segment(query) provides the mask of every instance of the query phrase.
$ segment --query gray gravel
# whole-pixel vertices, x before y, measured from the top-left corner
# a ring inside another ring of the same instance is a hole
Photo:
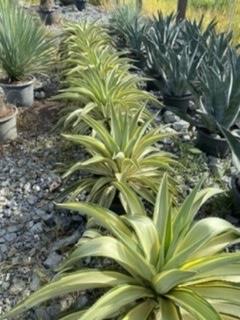
[[[77,215],[73,217],[67,213],[61,213],[54,208],[53,202],[60,191],[61,180],[59,175],[55,173],[56,161],[62,158],[59,137],[49,133],[51,125],[48,129],[44,128],[43,132],[36,130],[20,132],[19,138],[14,144],[4,147],[3,153],[0,157],[0,274],[0,315],[36,289],[47,280],[52,277],[53,270],[63,258],[64,248],[76,242],[80,237],[84,229],[85,224],[83,218]],[[30,320],[29,315],[19,318]],[[35,315],[31,319],[40,319]],[[31,125],[36,125],[33,119]]]

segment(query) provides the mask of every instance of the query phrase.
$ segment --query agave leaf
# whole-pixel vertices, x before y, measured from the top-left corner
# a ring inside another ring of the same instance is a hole
[[[140,277],[149,281],[154,276],[154,270],[153,266],[148,263],[144,260],[139,251],[136,247],[132,248],[130,239],[124,243],[111,237],[103,236],[103,237],[90,240],[74,250],[63,264],[62,263],[61,269],[64,270],[72,267],[76,262],[85,257],[107,257],[116,261],[130,273],[134,277]],[[137,267],[141,264],[141,268]]]
[[[80,319],[81,320],[95,319],[96,320],[102,320],[111,315],[122,307],[134,302],[139,299],[149,297],[153,295],[151,291],[143,287],[131,285],[127,285],[123,286],[119,286],[110,290],[97,301]]]
[[[182,289],[176,289],[167,295],[170,300],[171,298],[171,300],[179,305],[190,314],[196,318],[194,319],[203,320],[221,320],[220,316],[217,312],[207,301],[193,291],[181,288]]]
[[[210,282],[205,284],[195,285],[194,287],[194,291],[202,296],[207,299],[212,299],[217,301],[223,301],[239,305],[240,297],[240,291],[239,284],[235,284],[221,281],[221,282],[216,281],[214,282]]]
[[[60,318],[59,320],[78,320],[82,317],[80,316],[83,316],[86,311],[87,310],[83,310],[81,311],[72,313],[66,316]]]
[[[179,242],[176,248],[173,257],[167,263],[164,267],[172,268],[182,264],[185,260],[186,263],[191,257],[193,255],[200,249],[209,241],[215,237],[224,233],[236,229],[233,225],[225,220],[218,218],[207,218],[199,221],[194,224],[190,230],[186,235],[183,240],[180,237]]]
[[[174,288],[178,286],[186,281],[191,279],[195,274],[195,272],[187,271],[183,271],[176,269],[170,269],[172,270],[162,272],[156,275],[153,280],[153,284],[156,290],[159,294],[164,295]]]
[[[105,157],[110,157],[111,159],[111,155],[103,143],[93,137],[80,135],[70,135],[62,134],[62,136],[68,140],[78,144],[84,145],[86,148],[96,152]]]
[[[134,284],[134,280],[131,278],[120,273],[115,272],[101,271],[93,271],[89,269],[75,272],[70,275],[63,276],[59,279],[43,287],[29,297],[23,302],[17,306],[8,313],[1,317],[0,318],[2,320],[6,318],[14,317],[19,314],[23,312],[32,308],[32,307],[50,299],[57,297],[59,294],[63,295],[74,291],[90,289],[97,288],[101,288],[114,287],[114,286],[126,283],[126,281],[130,284]]]
[[[168,179],[166,174],[165,174],[160,185],[159,191],[157,197],[153,215],[153,221],[158,231],[161,249],[159,253],[158,262],[158,271],[162,267],[165,261],[165,257],[167,250],[172,238],[172,226],[170,206],[170,198],[168,190]]]
[[[160,245],[158,233],[155,226],[150,218],[149,218],[145,216],[130,216],[121,218],[125,221],[128,222],[135,232],[138,238],[139,243],[140,243],[145,256],[147,261],[155,266],[157,261],[158,256],[157,254],[160,250]]]
[[[122,319],[123,320],[140,320],[138,319],[144,320],[148,320],[149,316],[152,312],[156,304],[153,300],[147,300],[143,302],[132,308]]]
[[[130,213],[132,215],[140,215],[145,216],[146,214],[144,207],[141,201],[137,196],[135,192],[125,183],[121,182],[114,182],[114,184],[119,191],[121,192],[122,198],[121,198],[125,211]]]
[[[111,232],[117,232],[117,234],[121,234],[127,238],[131,237],[133,235],[132,234],[129,228],[123,223],[118,215],[111,211],[106,209],[104,209],[97,205],[78,202],[68,202],[61,204],[57,204],[58,208],[62,208],[67,209],[81,213],[86,214],[91,217],[98,223],[102,226],[104,227]]]
[[[156,309],[155,314],[156,320],[163,320],[167,319],[176,320],[181,320],[183,319],[180,313],[178,307],[176,307],[176,305],[169,300],[167,299],[161,299],[157,311]],[[185,317],[184,319],[185,320]]]

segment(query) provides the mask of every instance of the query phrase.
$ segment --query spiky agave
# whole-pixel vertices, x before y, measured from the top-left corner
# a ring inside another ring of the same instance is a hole
[[[240,266],[240,252],[226,252],[225,248],[234,243],[239,242],[239,230],[223,219],[211,217],[200,220],[194,220],[200,207],[212,196],[217,194],[220,190],[208,189],[200,191],[201,183],[198,184],[178,209],[172,207],[167,186],[167,179],[165,175],[158,193],[152,217],[147,216],[145,211],[140,212],[129,211],[127,216],[121,217],[110,211],[95,205],[83,203],[64,203],[58,207],[79,212],[93,218],[110,233],[107,236],[97,232],[96,237],[82,243],[74,250],[60,268],[61,273],[56,280],[34,293],[21,304],[8,313],[4,318],[14,317],[20,313],[38,304],[55,297],[75,291],[99,288],[110,288],[91,306],[85,310],[79,310],[59,318],[63,320],[99,320],[108,319],[114,316],[124,320],[229,320],[240,319],[240,288],[239,284]],[[113,271],[102,269],[77,269],[78,262],[84,257],[97,257],[110,258],[122,267]]]
[[[142,119],[143,108],[134,115],[128,112],[124,112],[110,108],[110,124],[105,124],[95,120],[88,116],[83,116],[83,120],[94,132],[94,136],[82,135],[64,135],[65,139],[83,146],[91,157],[85,161],[80,161],[71,166],[64,175],[64,179],[77,173],[88,173],[91,175],[79,180],[68,190],[70,198],[75,199],[80,192],[87,191],[89,194],[89,201],[101,203],[103,206],[110,207],[113,201],[120,191],[120,199],[125,209],[127,207],[124,196],[125,192],[133,194],[136,198],[136,194],[140,195],[148,202],[153,203],[157,192],[160,181],[165,171],[172,171],[177,162],[171,154],[160,150],[156,143],[162,141],[164,138],[169,137],[169,133],[161,132],[159,128],[149,128],[153,118],[143,124]]]

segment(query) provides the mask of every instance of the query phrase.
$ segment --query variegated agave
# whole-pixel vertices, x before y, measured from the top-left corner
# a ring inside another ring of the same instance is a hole
[[[127,216],[120,217],[113,212],[95,205],[83,203],[64,203],[58,207],[79,212],[93,218],[97,223],[108,231],[109,235],[96,232],[94,238],[81,242],[59,269],[60,274],[54,281],[33,294],[3,318],[15,317],[20,313],[38,304],[61,295],[80,290],[103,288],[108,289],[92,306],[85,310],[76,310],[59,318],[61,320],[100,320],[116,318],[123,320],[229,320],[240,319],[240,288],[239,284],[240,268],[240,252],[226,252],[225,248],[232,244],[239,242],[240,231],[224,219],[211,217],[200,220],[195,220],[195,216],[202,205],[212,196],[220,191],[215,189],[207,189],[200,191],[201,183],[197,185],[178,209],[172,207],[167,186],[167,177],[164,176],[158,194],[152,217],[147,216],[145,211],[129,211]],[[78,262],[85,257],[103,257],[111,259],[121,266],[114,270],[98,269],[77,269]]]
[[[82,25],[71,25],[66,28],[66,33],[63,37],[62,53],[63,67],[63,88],[55,99],[68,101],[68,106],[61,113],[61,117],[58,124],[66,130],[74,132],[84,132],[86,128],[82,121],[82,116],[88,114],[98,120],[107,119],[109,112],[111,106],[125,110],[131,109],[134,112],[149,101],[156,101],[150,94],[139,89],[142,79],[135,75],[129,73],[129,61],[114,50],[111,46],[108,37],[103,29],[96,24],[88,24],[86,23]]]
[[[77,172],[88,173],[91,175],[79,180],[68,190],[70,198],[75,199],[79,193],[85,191],[89,192],[89,201],[93,202],[97,202],[106,207],[110,207],[116,195],[120,192],[120,198],[123,206],[127,211],[127,207],[124,194],[129,193],[133,194],[133,197],[137,198],[137,194],[141,196],[150,203],[154,203],[159,184],[164,172],[172,170],[177,161],[173,159],[171,154],[161,151],[154,145],[170,135],[162,132],[158,128],[149,129],[151,119],[145,123],[141,122],[143,109],[139,111],[133,116],[128,113],[124,113],[111,109],[110,116],[109,128],[104,124],[95,120],[87,115],[83,117],[84,122],[93,130],[95,136],[77,135],[63,135],[66,139],[85,147],[87,152],[91,157],[87,160],[76,163],[64,174],[64,178],[71,176]]]

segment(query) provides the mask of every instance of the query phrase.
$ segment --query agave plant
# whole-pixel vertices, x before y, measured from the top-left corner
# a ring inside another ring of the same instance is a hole
[[[95,24],[84,23],[82,26],[71,25],[66,27],[66,32],[63,38],[63,46],[61,51],[63,59],[63,87],[56,99],[63,99],[73,104],[73,106],[69,106],[62,111],[59,125],[64,126],[64,130],[70,130],[74,132],[84,132],[86,128],[82,120],[82,115],[90,113],[95,119],[102,120],[109,118],[109,111],[112,106],[126,110],[136,111],[136,106],[140,107],[150,101],[156,101],[150,94],[139,89],[142,79],[135,75],[129,73],[129,61],[114,50],[110,45],[109,39],[104,30]]]
[[[152,67],[155,71],[156,84],[157,84],[164,95],[172,96],[177,97],[181,97],[186,95],[190,93],[190,83],[194,83],[196,79],[198,70],[203,60],[203,56],[197,59],[198,52],[198,48],[191,54],[189,46],[185,46],[180,52],[177,52],[173,49],[168,49],[165,53],[159,52],[156,50],[151,50]]]
[[[76,102],[77,104],[81,103],[83,107],[79,107],[65,116],[63,120],[64,122],[64,130],[70,127],[75,131],[81,131],[82,127],[82,117],[87,114],[89,114],[96,119],[105,121],[109,119],[110,110],[112,106],[117,109],[121,109],[125,111],[129,110],[132,114],[136,112],[150,100],[155,101],[152,95],[138,88],[138,84],[140,80],[137,75],[126,73],[119,74],[119,70],[117,66],[110,70],[103,76],[100,71],[93,69],[85,70],[84,75],[79,79],[76,78],[69,80],[69,87],[63,90],[55,99],[62,99]],[[146,111],[142,114],[144,118],[149,117],[149,113]]]
[[[214,66],[211,67],[206,65],[202,65],[202,72],[200,80],[201,84],[202,95],[200,99],[200,105],[196,120],[192,122],[199,127],[206,128],[211,133],[220,133],[219,126],[223,127],[228,130],[232,130],[240,114],[240,93],[239,80],[236,76],[233,66],[229,64],[228,69],[225,69],[223,73],[218,67]]]
[[[177,49],[179,46],[179,41],[181,29],[181,23],[176,24],[176,15],[172,14],[168,16],[163,16],[162,13],[158,12],[157,16],[155,16],[151,26],[144,40],[144,45],[146,52],[146,62],[147,72],[151,77],[155,78],[159,78],[159,69],[161,70],[161,66],[159,67],[159,61],[156,59],[159,53],[163,54],[167,52],[169,48],[173,49],[173,48]]]
[[[113,212],[96,205],[70,202],[59,205],[59,207],[79,212],[95,219],[99,225],[108,231],[109,235],[98,231],[93,238],[81,243],[69,256],[59,269],[60,275],[51,283],[42,288],[0,319],[14,317],[40,303],[67,293],[81,290],[103,288],[107,290],[92,306],[84,310],[76,310],[64,316],[60,316],[60,320],[101,320],[116,317],[125,320],[226,320],[239,319],[240,309],[239,297],[240,291],[239,281],[240,265],[240,252],[232,253],[226,252],[225,248],[240,241],[239,234],[239,229],[223,219],[211,217],[200,220],[194,220],[200,207],[212,196],[217,194],[220,190],[212,189],[207,189],[200,191],[201,183],[197,185],[179,208],[172,207],[168,187],[167,177],[165,175],[160,186],[153,213],[150,218],[145,211],[129,211],[127,216],[120,217]],[[111,259],[117,264],[116,269],[79,269],[78,264],[80,260],[87,257],[102,257]]]
[[[139,14],[139,10],[135,10],[137,8],[131,5],[124,5],[114,10],[111,15],[109,21],[109,34],[116,37],[115,45],[121,49],[127,46],[127,39],[126,32],[127,28],[132,25],[134,21],[138,20]]]
[[[176,162],[170,154],[159,150],[154,144],[170,135],[165,134],[154,128],[149,130],[150,120],[145,123],[141,122],[143,109],[134,115],[120,111],[114,111],[112,108],[110,120],[110,129],[105,125],[87,116],[83,117],[84,121],[90,126],[95,134],[94,136],[76,135],[63,135],[66,139],[85,147],[87,152],[91,156],[88,160],[75,163],[64,175],[64,179],[79,171],[92,174],[74,184],[70,196],[73,200],[81,191],[89,191],[89,201],[101,203],[103,206],[110,207],[113,201],[120,191],[120,199],[124,208],[128,208],[127,207],[124,195],[126,190],[133,194],[137,194],[141,196],[150,203],[154,203],[155,196],[157,192],[160,180],[166,170],[171,171]],[[122,183],[119,186],[118,182]]]
[[[11,83],[11,82],[25,80],[30,76],[39,73],[45,72],[49,67],[55,54],[54,44],[54,40],[42,25],[22,7],[18,5],[16,1],[8,0],[0,0],[0,67],[7,78],[6,80]]]
[[[144,40],[149,30],[150,26],[150,24],[144,19],[140,16],[136,16],[131,23],[131,24],[126,25],[124,28],[125,30],[126,46],[130,56],[137,67],[145,68],[144,67],[145,59],[145,55]]]

